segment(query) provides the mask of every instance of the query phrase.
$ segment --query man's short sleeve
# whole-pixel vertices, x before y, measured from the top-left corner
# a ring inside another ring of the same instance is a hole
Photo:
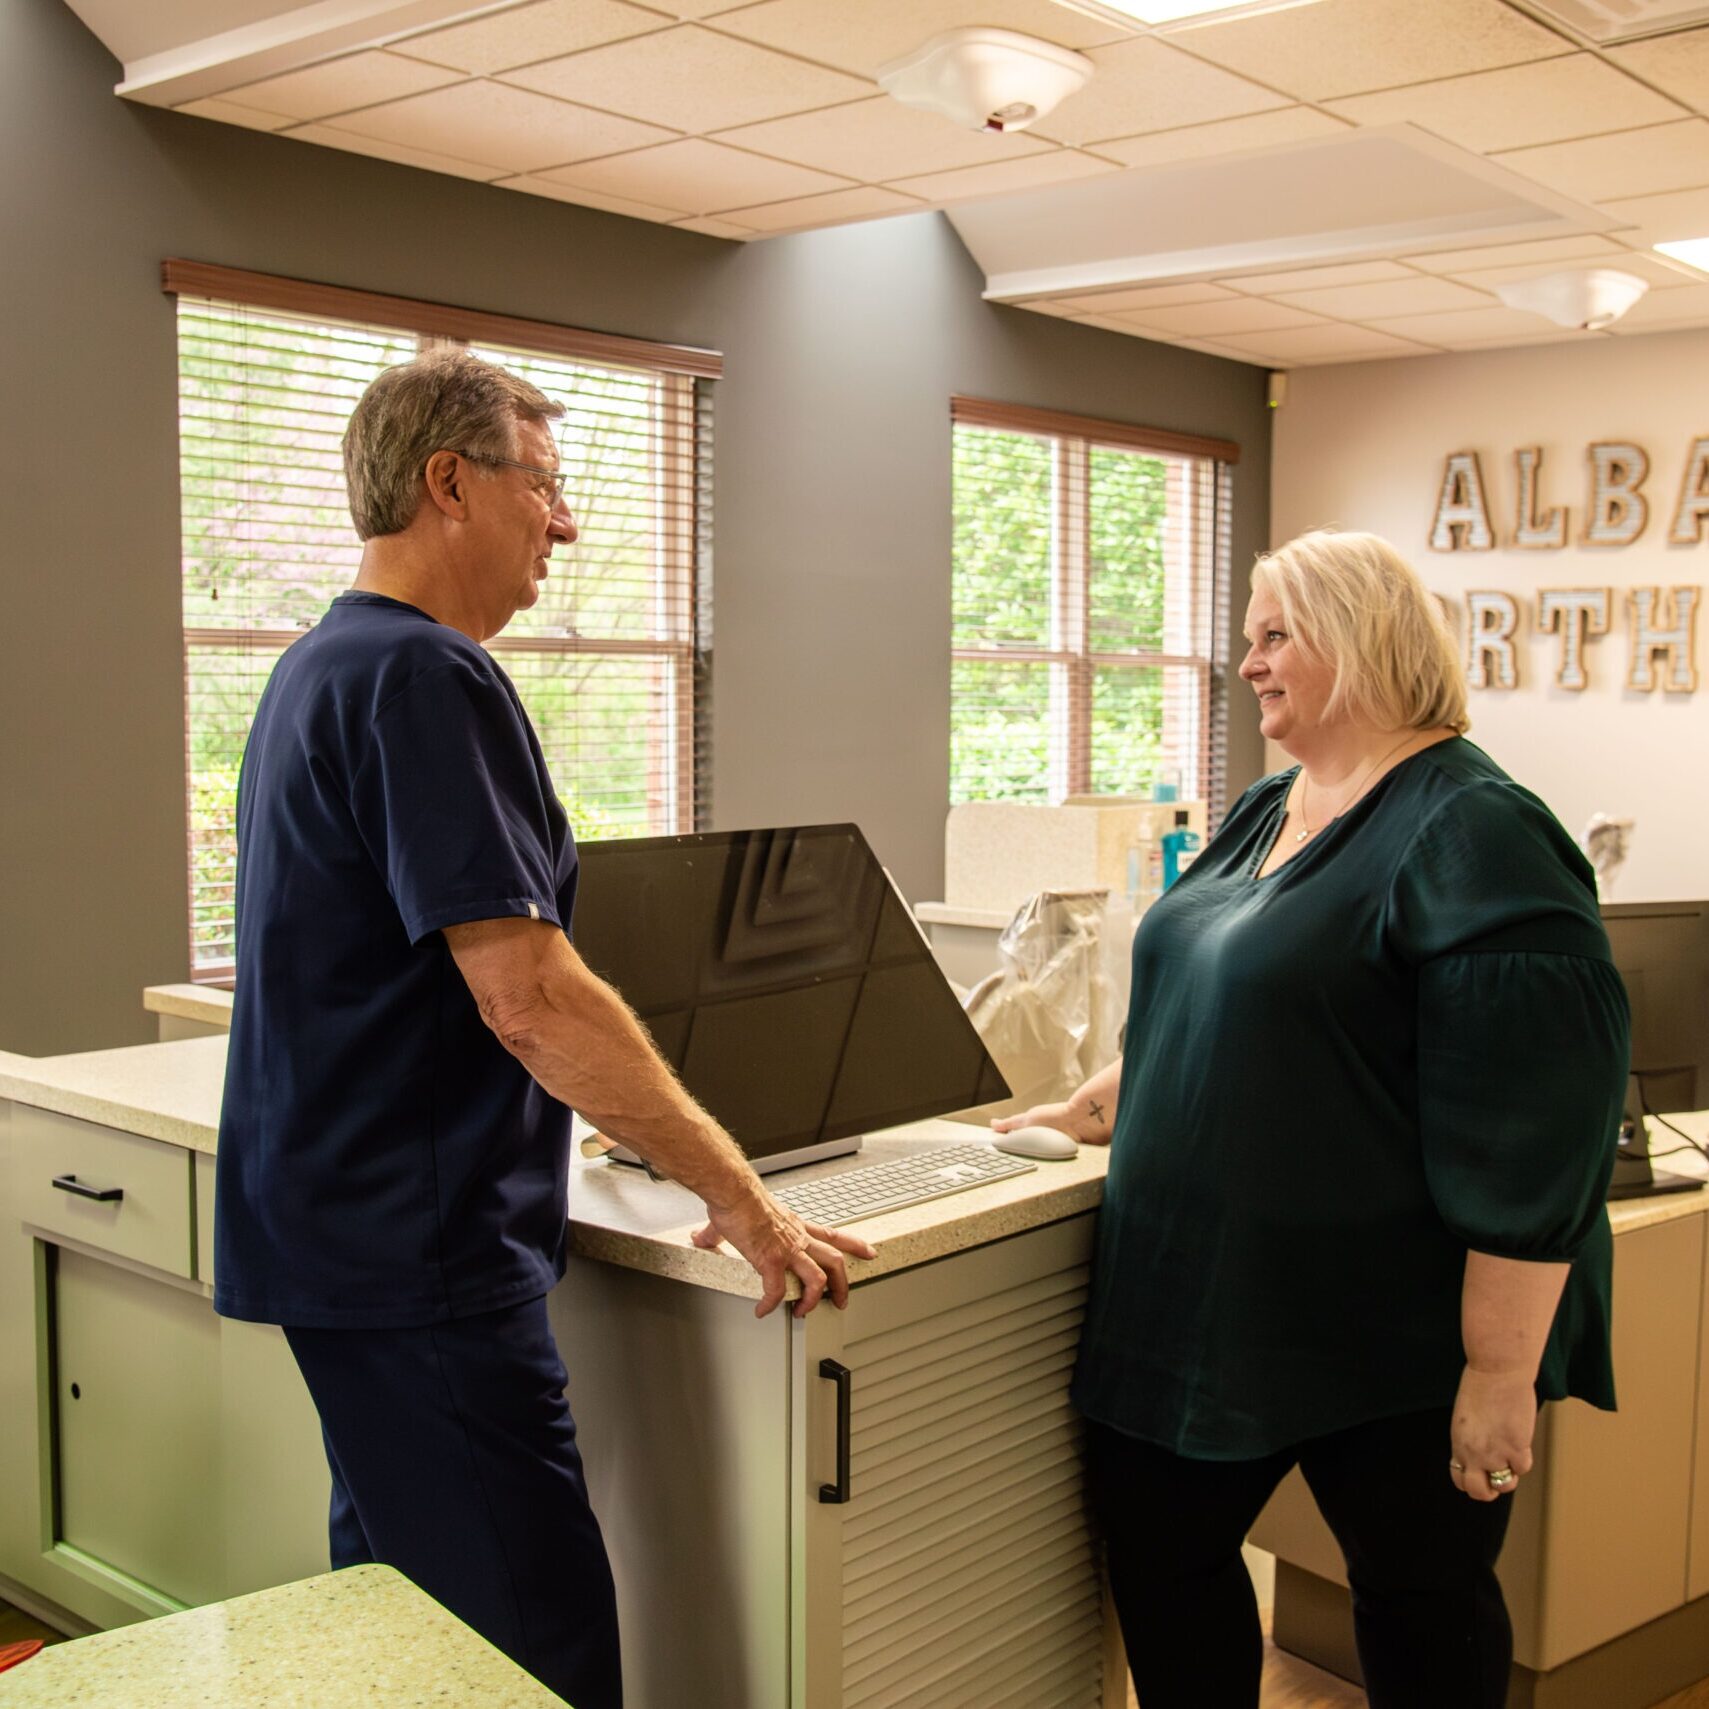
[[[376,716],[367,752],[351,783],[351,806],[361,834],[382,875],[412,943],[446,926],[495,917],[537,917],[561,926],[556,901],[552,825],[557,806],[524,713],[499,672],[456,659],[426,671],[386,704]]]

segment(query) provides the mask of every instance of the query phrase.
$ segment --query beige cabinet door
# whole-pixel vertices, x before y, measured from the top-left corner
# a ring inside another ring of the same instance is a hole
[[[1086,1301],[1092,1218],[1087,1215],[857,1288],[844,1315],[819,1310],[797,1327],[798,1494],[802,1551],[798,1581],[794,1709],[1087,1709],[1125,1701],[1122,1670],[1109,1648],[1099,1562],[1084,1516],[1079,1423],[1067,1397]]]
[[[53,1382],[52,1410],[57,1486],[56,1543],[142,1587],[169,1604],[192,1605],[222,1597],[223,1519],[220,1501],[219,1323],[201,1295],[71,1250],[61,1249],[52,1264]]]

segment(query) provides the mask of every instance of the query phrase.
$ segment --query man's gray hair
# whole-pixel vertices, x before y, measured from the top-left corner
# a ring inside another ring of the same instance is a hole
[[[517,422],[562,417],[565,407],[519,376],[460,350],[440,350],[382,372],[364,392],[349,420],[342,447],[352,521],[361,540],[402,532],[410,523],[422,502],[425,465],[434,452],[448,450],[479,458],[515,458]]]

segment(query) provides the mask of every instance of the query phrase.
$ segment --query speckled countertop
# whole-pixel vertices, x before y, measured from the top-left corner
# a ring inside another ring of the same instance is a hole
[[[215,1150],[227,1041],[224,1035],[35,1060],[0,1053],[0,1096],[210,1154]],[[578,1254],[756,1299],[759,1279],[733,1250],[701,1251],[689,1238],[704,1219],[700,1201],[685,1189],[650,1179],[640,1169],[576,1156],[573,1162],[568,1206],[572,1247]],[[1107,1161],[1106,1148],[1085,1146],[1072,1161],[1040,1163],[1035,1171],[858,1223],[857,1231],[880,1249],[875,1260],[850,1260],[850,1281],[866,1281],[1097,1208]],[[792,1182],[983,1134],[983,1129],[936,1119],[869,1136],[861,1154],[790,1172]],[[1609,1207],[1616,1234],[1709,1210],[1709,1192],[1697,1192],[1617,1202]],[[1665,1159],[1661,1167],[1681,1174],[1704,1176],[1703,1158],[1685,1154]],[[1709,1111],[1673,1119],[1700,1142],[1709,1139]],[[1680,1142],[1662,1130],[1654,1146],[1658,1152]]]
[[[224,1080],[227,1039],[224,1035],[36,1059],[0,1055],[0,1097],[211,1154],[216,1148],[218,1120]]]
[[[407,1709],[473,1705],[486,1709],[561,1709],[564,1702],[396,1571],[369,1564],[56,1645],[0,1676],[0,1704],[6,1709],[235,1709]]]
[[[215,1152],[227,1041],[224,1035],[49,1058],[0,1057],[0,1096],[209,1154]],[[701,1251],[689,1238],[705,1220],[701,1202],[684,1188],[653,1180],[637,1168],[576,1156],[572,1163],[569,1205],[571,1248],[582,1255],[756,1299],[761,1292],[757,1276],[732,1249]],[[859,1232],[881,1249],[877,1259],[850,1262],[851,1281],[869,1280],[1097,1207],[1107,1155],[1102,1147],[1084,1147],[1073,1161],[1041,1163],[1035,1171],[860,1223]],[[861,1154],[790,1173],[792,1182],[982,1134],[984,1129],[933,1120],[869,1137]],[[792,1279],[789,1297],[796,1297],[800,1286]]]

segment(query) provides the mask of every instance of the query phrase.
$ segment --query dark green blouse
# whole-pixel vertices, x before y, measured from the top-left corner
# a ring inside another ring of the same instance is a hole
[[[1573,1265],[1539,1376],[1539,1395],[1614,1405],[1609,1345],[1611,1238],[1604,1203],[1628,1066],[1628,1008],[1599,917],[1590,867],[1549,811],[1468,741],[1454,738],[1409,757],[1278,871],[1255,877],[1278,832],[1294,770],[1263,779],[1243,796],[1197,862],[1146,914],[1137,935],[1121,1085],[1074,1397],[1085,1416],[1193,1458],[1251,1458],[1367,1420],[1452,1404],[1463,1365],[1459,1304],[1466,1251]]]

